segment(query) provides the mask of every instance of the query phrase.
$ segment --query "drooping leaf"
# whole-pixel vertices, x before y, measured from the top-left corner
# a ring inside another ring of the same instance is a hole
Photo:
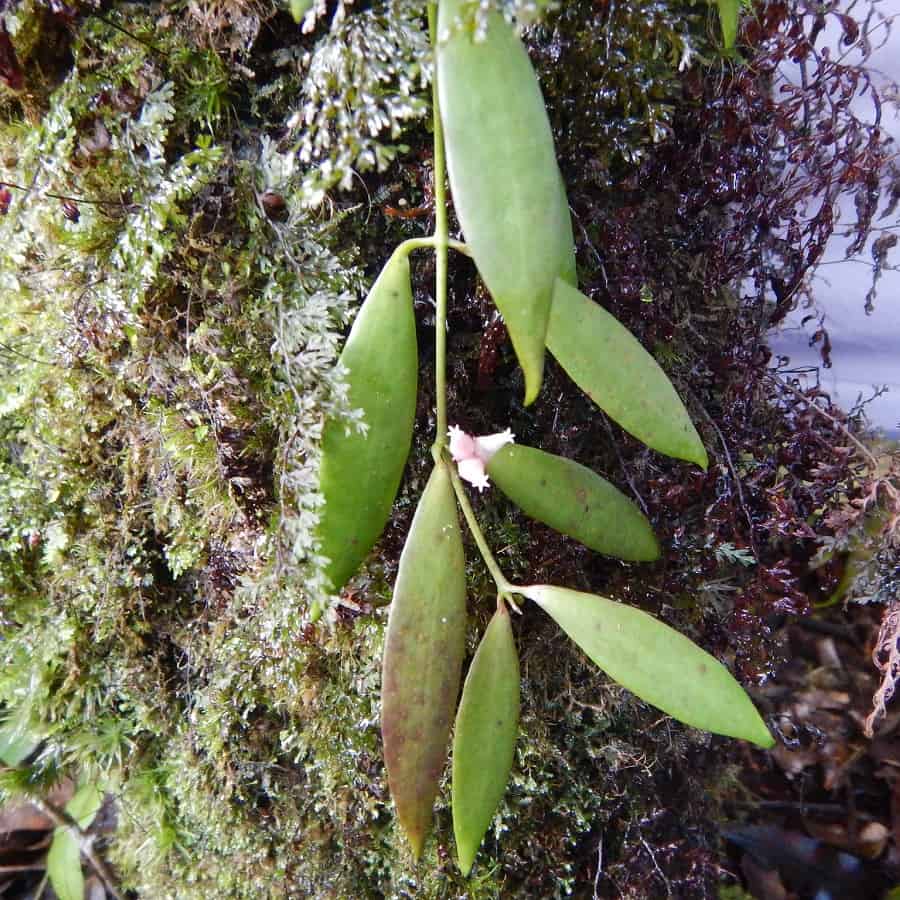
[[[79,840],[73,830],[68,828],[56,828],[47,856],[47,872],[54,891],[60,900],[84,900],[85,883],[81,865]]]
[[[718,11],[723,37],[724,48],[729,49],[734,46],[737,34],[740,10],[740,0],[717,0]]]
[[[513,761],[519,714],[519,664],[508,611],[502,604],[486,629],[467,675],[456,720],[453,747],[452,780],[452,805],[454,829],[460,868],[464,875],[468,875],[484,835],[505,792]]]
[[[390,612],[383,661],[382,702],[382,732],[389,785],[399,819],[417,858],[420,854],[431,822],[432,809],[446,758],[452,719],[458,695],[465,636],[465,561],[454,494],[446,464],[436,465],[419,503],[401,558]]]
[[[487,472],[501,490],[528,515],[580,541],[591,549],[626,560],[643,561],[656,560],[659,556],[659,546],[648,520],[629,499],[610,483],[589,469],[573,461],[526,446],[511,443],[494,454],[487,466]]]
[[[682,402],[664,371],[633,335],[608,312],[562,279],[557,279],[547,336],[547,347],[576,384],[602,409],[623,428],[652,448],[667,455],[694,462],[706,469],[708,462],[705,449]]]
[[[336,591],[355,573],[380,535],[388,519],[410,449],[416,401],[418,358],[408,256],[396,252],[385,266],[358,313],[339,361],[348,369],[349,407],[362,410],[367,431],[363,434],[340,419],[326,422],[323,434],[320,485],[325,501],[318,530],[322,553],[331,560],[326,572]]]
[[[454,204],[465,237],[480,274],[504,318],[525,378],[525,404],[530,404],[538,394],[542,379],[546,330],[555,277],[562,276],[574,282],[574,249],[570,215],[541,91],[526,51],[513,29],[496,11],[488,14],[485,40],[474,41],[473,4],[462,0],[440,0],[438,21],[437,72],[441,118],[444,126],[449,175]]]
[[[547,585],[536,585],[523,589],[521,593],[540,605],[581,648],[589,658],[612,678],[644,700],[685,723],[704,730],[748,740],[764,747],[772,746],[774,741],[747,694],[723,665],[683,635],[641,610],[598,596]]]

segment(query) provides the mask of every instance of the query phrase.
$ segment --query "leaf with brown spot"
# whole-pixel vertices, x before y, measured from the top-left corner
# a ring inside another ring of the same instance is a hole
[[[649,522],[633,503],[613,485],[589,469],[573,461],[526,446],[511,444],[500,449],[488,462],[487,471],[504,494],[530,516],[581,542],[596,551],[627,560],[649,561],[659,558],[659,547]]]
[[[455,500],[447,466],[441,462],[435,467],[419,503],[401,558],[389,618],[383,661],[382,704],[382,732],[389,785],[399,820],[415,854],[418,859],[431,822],[432,809],[446,758],[451,724],[459,690],[466,627],[465,560]]]

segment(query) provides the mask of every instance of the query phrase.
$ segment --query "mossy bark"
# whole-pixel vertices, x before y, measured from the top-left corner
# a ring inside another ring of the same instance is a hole
[[[430,262],[413,262],[421,364],[415,443],[393,519],[364,571],[321,623],[307,620],[311,604],[329,599],[315,540],[319,443],[324,417],[348,411],[335,362],[356,300],[399,241],[428,233],[431,217],[426,38],[419,5],[401,0],[323,17],[307,35],[276,3],[218,0],[204,4],[10,4],[2,15],[25,82],[0,88],[0,150],[9,208],[0,225],[0,718],[14,718],[43,740],[44,751],[25,770],[0,773],[0,789],[8,795],[77,771],[103,785],[116,778],[120,825],[109,851],[124,886],[146,897],[591,897],[601,853],[605,883],[637,898],[675,889],[682,896],[714,896],[721,874],[716,816],[735,756],[725,743],[661,718],[604,678],[533,608],[514,623],[522,661],[521,729],[510,787],[468,882],[455,870],[446,784],[437,799],[435,835],[414,867],[393,820],[379,736],[380,673],[387,600],[407,528],[430,465],[432,390]],[[766,459],[790,451],[796,410],[772,405],[754,363],[762,312],[735,299],[710,237],[728,217],[716,202],[679,211],[680,181],[667,153],[730,140],[727,128],[699,135],[691,120],[722,79],[714,69],[677,70],[689,47],[712,56],[705,9],[673,3],[573,4],[528,32],[574,209],[581,283],[627,323],[685,391],[714,461],[707,476],[650,455],[608,424],[550,362],[541,399],[527,412],[511,347],[467,261],[454,260],[450,311],[451,419],[475,434],[511,427],[522,441],[591,466],[644,506],[665,548],[661,563],[631,566],[607,560],[517,514],[495,493],[475,502],[510,577],[609,593],[663,616],[750,679],[778,659],[762,622],[769,596],[794,576],[778,570],[790,523],[822,532],[830,498],[817,506],[810,478],[830,497],[858,494],[862,468],[821,467],[838,437],[803,420],[809,442],[773,476]],[[488,578],[472,552],[469,565],[470,651],[494,607]],[[811,539],[787,564],[803,570],[815,547]]]

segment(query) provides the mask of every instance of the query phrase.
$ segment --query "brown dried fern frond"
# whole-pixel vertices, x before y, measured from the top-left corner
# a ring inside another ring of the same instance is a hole
[[[870,739],[873,735],[876,724],[882,720],[886,714],[886,706],[894,694],[900,675],[900,601],[895,600],[886,608],[872,656],[875,666],[881,672],[882,680],[873,697],[873,709],[864,724],[864,732]]]

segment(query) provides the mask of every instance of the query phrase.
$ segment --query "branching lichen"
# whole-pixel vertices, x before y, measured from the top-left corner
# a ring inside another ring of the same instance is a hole
[[[348,190],[355,171],[385,170],[401,148],[397,143],[407,125],[424,117],[428,109],[425,90],[430,82],[431,57],[420,4],[405,0],[392,0],[347,17],[341,4],[332,19],[327,37],[298,62],[304,71],[303,104],[290,119],[298,139],[300,162],[315,164],[303,182],[311,205],[320,202],[327,190],[336,185]]]

